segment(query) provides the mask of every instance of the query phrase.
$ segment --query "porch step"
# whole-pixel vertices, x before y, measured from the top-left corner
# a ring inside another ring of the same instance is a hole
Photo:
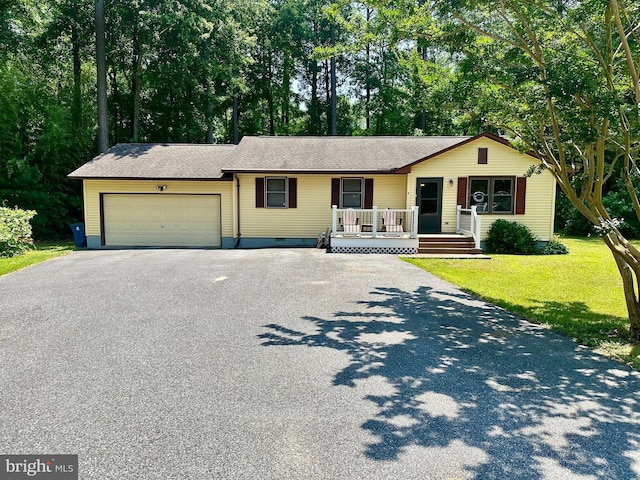
[[[472,237],[468,237],[459,235],[432,235],[428,236],[419,236],[419,242],[418,253],[422,254],[441,255],[483,255],[482,249],[475,248],[475,243]]]

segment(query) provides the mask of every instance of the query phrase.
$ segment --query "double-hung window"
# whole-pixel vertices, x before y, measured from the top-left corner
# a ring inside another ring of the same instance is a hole
[[[362,178],[342,178],[342,208],[354,208],[358,209],[363,208],[363,201],[364,183]]]
[[[265,182],[266,208],[286,208],[287,204],[287,179],[284,177],[267,177]]]
[[[477,213],[512,214],[514,210],[514,179],[509,177],[473,177],[469,179],[469,206],[477,206]]]

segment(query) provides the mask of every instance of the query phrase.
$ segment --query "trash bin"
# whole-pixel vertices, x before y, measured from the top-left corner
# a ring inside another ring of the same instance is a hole
[[[71,230],[72,230],[76,247],[80,248],[81,247],[85,247],[86,245],[85,227],[84,223],[75,223],[70,225]]]

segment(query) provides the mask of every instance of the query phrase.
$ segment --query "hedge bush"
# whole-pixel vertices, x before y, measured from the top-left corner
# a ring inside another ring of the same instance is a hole
[[[532,254],[536,253],[536,246],[539,240],[527,227],[516,222],[512,222],[502,219],[498,219],[493,223],[488,232],[486,243],[487,249],[489,253],[504,254]]]
[[[555,238],[544,245],[538,248],[537,253],[541,255],[551,255],[568,254],[569,252],[568,248]]]
[[[9,208],[4,206],[0,206],[0,257],[11,257],[25,252],[33,247],[32,232],[32,228],[30,221],[37,213],[32,210],[22,210],[17,208]]]

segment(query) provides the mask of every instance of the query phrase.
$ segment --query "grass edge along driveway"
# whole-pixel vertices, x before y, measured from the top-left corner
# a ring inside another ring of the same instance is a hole
[[[8,274],[19,270],[48,260],[68,254],[75,249],[72,243],[64,243],[48,244],[36,243],[35,248],[23,254],[7,258],[0,258],[0,276]]]
[[[561,240],[569,249],[569,255],[536,256],[492,255],[492,260],[411,258],[403,258],[408,262],[454,284],[467,292],[552,329],[573,339],[579,343],[640,370],[640,346],[631,342],[626,335],[628,328],[628,321],[621,280],[612,255],[602,240],[598,238],[565,238]]]

